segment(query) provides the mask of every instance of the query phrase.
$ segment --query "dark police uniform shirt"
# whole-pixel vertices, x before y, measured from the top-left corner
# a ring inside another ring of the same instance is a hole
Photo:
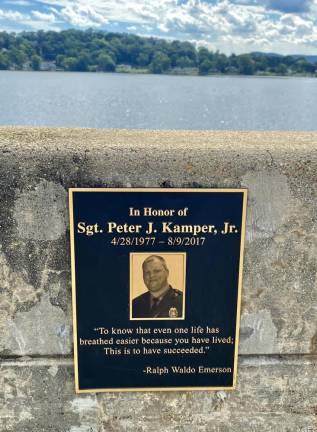
[[[180,291],[169,286],[169,289],[158,300],[153,297],[149,291],[141,295],[133,300],[132,305],[132,318],[177,318],[182,317],[183,309],[183,293]]]

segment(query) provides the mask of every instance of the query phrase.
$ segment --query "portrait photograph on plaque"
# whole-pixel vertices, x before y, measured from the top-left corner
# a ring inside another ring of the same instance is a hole
[[[161,253],[157,254],[139,253],[130,253],[130,296],[131,300],[130,307],[130,320],[143,319],[184,319],[185,313],[185,288],[186,272],[185,268],[186,258],[186,253]]]
[[[247,197],[247,189],[99,188],[70,188],[69,194],[74,353],[75,392],[207,390],[234,389],[237,377],[240,310]]]

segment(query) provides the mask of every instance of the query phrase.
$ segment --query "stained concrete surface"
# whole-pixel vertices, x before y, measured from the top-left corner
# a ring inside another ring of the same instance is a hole
[[[259,431],[290,431],[317,432],[316,369],[317,343],[317,200],[317,133],[162,132],[74,129],[6,128],[0,129],[0,358],[2,366],[0,374],[0,431],[68,431],[73,432],[134,431]],[[113,394],[75,396],[73,391],[71,303],[67,189],[74,186],[91,187],[248,187],[249,193],[241,324],[239,386],[235,392]]]

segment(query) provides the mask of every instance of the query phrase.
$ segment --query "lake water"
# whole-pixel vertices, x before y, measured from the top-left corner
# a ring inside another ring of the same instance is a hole
[[[309,131],[317,129],[317,78],[215,77],[168,76],[150,75],[80,73],[21,72],[0,71],[0,125],[63,126],[72,127],[173,129],[222,130],[294,130]]]

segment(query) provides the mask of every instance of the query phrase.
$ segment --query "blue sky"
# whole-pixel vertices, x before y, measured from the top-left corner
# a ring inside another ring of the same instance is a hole
[[[317,0],[132,0],[0,0],[0,30],[13,31],[60,30],[70,28],[84,29],[93,28],[107,31],[126,32],[147,36],[154,36],[172,39],[187,40],[214,50],[218,49],[226,54],[256,51],[275,52],[283,54],[317,54]]]

